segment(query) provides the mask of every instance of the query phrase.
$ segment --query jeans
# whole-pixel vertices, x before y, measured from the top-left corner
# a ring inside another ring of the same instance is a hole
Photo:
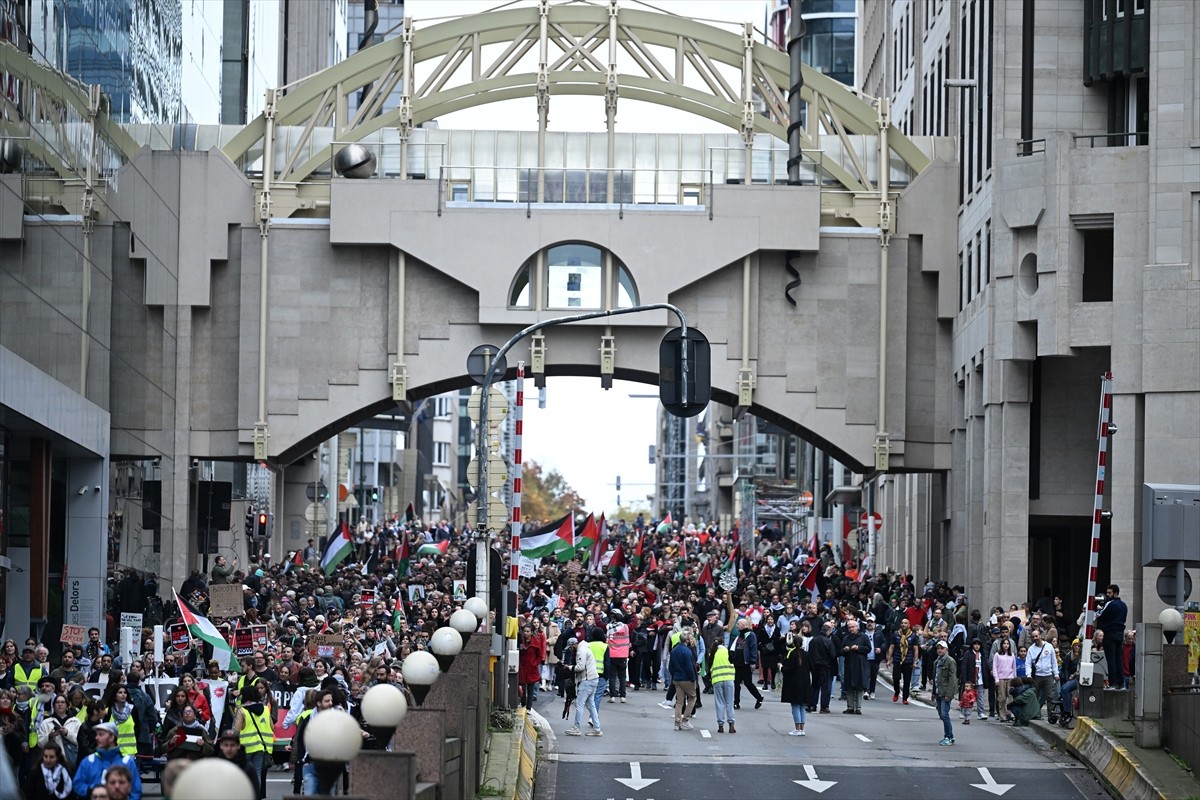
[[[604,696],[606,696],[608,692],[608,683],[605,676],[601,675],[597,680],[597,685],[593,700],[593,704],[598,714],[600,704]]]
[[[597,730],[601,729],[598,709],[594,700],[600,679],[589,679],[578,682],[574,724],[576,728],[581,727],[585,715],[589,715],[594,728]]]
[[[876,691],[878,675],[881,663],[880,658],[868,659],[870,671],[870,676],[867,691],[869,694],[874,695]]]
[[[1061,703],[1061,714],[1065,717],[1069,717],[1074,715],[1072,697],[1078,687],[1078,682],[1075,678],[1064,683],[1060,690],[1059,696]]]
[[[804,725],[806,721],[806,708],[803,704],[791,703],[791,711],[794,724],[799,725]]]
[[[914,663],[910,668],[911,676],[910,687],[913,691],[917,690],[922,678],[922,659],[918,653],[918,656],[914,658]]]
[[[734,701],[734,681],[725,680],[712,685],[717,723],[721,724],[735,722],[735,718],[733,705]]]
[[[936,703],[938,714],[943,723],[944,737],[953,740],[953,731],[951,717],[951,699],[938,697]]]
[[[265,798],[265,779],[269,755],[264,750],[246,755],[247,763],[251,765],[255,773],[258,777],[258,786],[255,787],[259,798]]]
[[[307,763],[302,766],[302,793],[305,795],[316,795],[318,786],[317,777],[314,764]]]

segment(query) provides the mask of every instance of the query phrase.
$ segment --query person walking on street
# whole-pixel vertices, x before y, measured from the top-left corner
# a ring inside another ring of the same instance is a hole
[[[841,640],[841,655],[844,659],[843,674],[843,688],[846,694],[847,707],[842,713],[861,715],[861,704],[870,680],[870,667],[868,661],[868,652],[873,646],[869,638],[859,630],[858,619],[851,619],[847,622],[846,631]]]
[[[952,702],[958,694],[958,666],[948,652],[948,643],[944,640],[939,640],[935,646],[936,658],[933,665],[933,691],[937,709],[943,724],[944,735],[939,744],[943,746],[955,745],[950,709]]]
[[[685,629],[680,636],[678,644],[670,651],[669,668],[672,685],[676,687],[674,714],[675,730],[691,730],[695,727],[689,722],[694,710],[696,698],[697,674],[696,655],[692,648],[694,644],[694,636],[690,629]]]
[[[585,643],[580,643],[576,649],[575,672],[577,688],[574,725],[565,732],[569,737],[582,735],[581,728],[585,715],[590,716],[592,727],[587,736],[603,736],[598,709],[593,700],[597,690],[599,679],[595,657],[591,649]]]
[[[794,727],[788,734],[794,736],[805,736],[806,713],[810,705],[812,687],[807,648],[811,640],[804,632],[810,629],[807,622],[800,624],[794,620],[788,625],[791,629],[785,634],[779,667],[782,677],[780,700],[790,705]]]
[[[830,703],[832,687],[832,669],[837,660],[833,643],[829,636],[833,624],[827,621],[821,625],[819,632],[815,632],[809,647],[809,652],[811,664],[812,688],[810,699],[809,711],[816,712],[819,704],[819,713],[825,714],[830,713]]]
[[[898,632],[893,635],[888,651],[888,660],[892,663],[893,703],[902,699],[906,706],[909,702],[914,665],[920,662],[920,637],[912,631],[908,618],[902,618]]]
[[[749,619],[744,617],[737,621],[737,634],[733,642],[733,662],[735,669],[735,689],[734,708],[739,710],[741,689],[743,685],[756,700],[755,709],[762,708],[763,696],[754,683],[754,673],[758,658],[758,642]]]
[[[728,723],[730,733],[736,733],[734,709],[734,693],[735,669],[730,661],[729,652],[724,643],[717,643],[709,667],[709,678],[713,695],[719,734],[723,733],[725,724]]]

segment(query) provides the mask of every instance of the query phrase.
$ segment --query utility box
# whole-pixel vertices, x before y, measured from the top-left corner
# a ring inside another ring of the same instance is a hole
[[[1155,484],[1145,483],[1143,487],[1142,522],[1142,566],[1161,566],[1174,565],[1181,561],[1188,562],[1190,566],[1200,565],[1200,485]]]

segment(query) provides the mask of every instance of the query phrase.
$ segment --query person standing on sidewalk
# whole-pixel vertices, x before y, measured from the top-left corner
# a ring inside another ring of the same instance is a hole
[[[902,698],[905,705],[909,703],[914,664],[919,664],[920,654],[920,637],[913,631],[907,618],[901,618],[899,631],[893,635],[888,651],[888,660],[892,663],[893,703],[897,702]]]
[[[939,640],[935,646],[936,658],[933,665],[933,693],[939,716],[943,722],[944,736],[938,745],[947,746],[955,744],[950,710],[951,704],[958,692],[958,666],[948,652],[948,645],[945,640]]]
[[[832,670],[837,658],[833,643],[829,635],[833,623],[823,622],[819,630],[814,630],[814,635],[808,649],[811,659],[812,687],[810,698],[809,711],[817,712],[819,704],[819,713],[825,714],[830,713],[830,704],[832,685]]]
[[[735,669],[730,660],[728,649],[722,642],[718,642],[714,649],[711,662],[708,668],[708,676],[713,694],[719,733],[723,733],[725,722],[729,723],[729,733],[736,733],[734,709],[734,693]]]
[[[864,634],[860,632],[858,620],[852,618],[847,622],[846,631],[841,640],[841,655],[844,660],[842,684],[846,694],[847,707],[842,713],[861,715],[861,704],[870,680],[870,669],[868,661],[868,654],[872,647],[870,639]]]

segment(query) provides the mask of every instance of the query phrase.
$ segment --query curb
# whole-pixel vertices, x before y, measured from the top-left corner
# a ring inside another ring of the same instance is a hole
[[[512,796],[513,800],[532,800],[537,757],[538,729],[523,707],[516,715],[516,728],[520,730],[520,736],[514,736],[514,747],[519,764],[516,782]]]
[[[1087,717],[1077,717],[1075,726],[1070,732],[1041,721],[1034,721],[1030,724],[1047,743],[1062,749],[1078,759],[1096,776],[1102,780],[1114,795],[1122,800],[1174,800],[1177,796],[1158,787],[1144,766],[1130,751],[1092,719]]]

